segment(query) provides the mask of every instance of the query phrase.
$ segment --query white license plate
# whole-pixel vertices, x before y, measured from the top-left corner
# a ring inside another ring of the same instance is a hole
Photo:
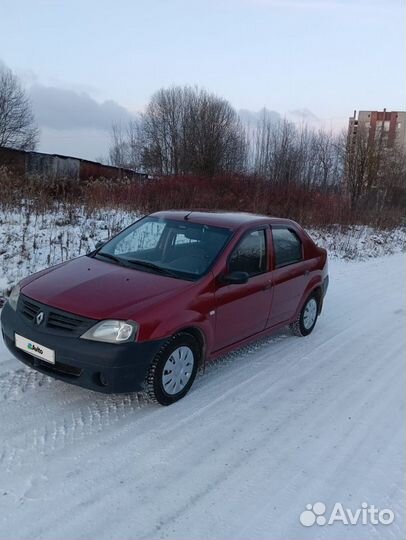
[[[33,356],[50,363],[55,364],[55,351],[35,342],[17,334],[15,334],[15,343],[16,347]]]

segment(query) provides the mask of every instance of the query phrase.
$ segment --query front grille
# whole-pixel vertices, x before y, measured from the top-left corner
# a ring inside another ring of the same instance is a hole
[[[55,362],[55,364],[51,364],[44,362],[46,361],[39,360],[39,366],[44,369],[58,373],[66,376],[73,377],[80,377],[83,370],[79,368],[66,364],[59,362]]]
[[[18,310],[23,317],[35,325],[37,316],[41,311],[44,315],[43,320],[38,327],[38,329],[45,327],[58,332],[68,333],[72,335],[80,335],[97,322],[92,319],[73,314],[51,307],[21,295],[18,306]]]
[[[28,320],[33,321],[38,314],[41,310],[41,307],[27,300],[23,299],[22,304],[21,311],[22,313]]]
[[[62,314],[50,311],[47,321],[47,326],[53,328],[63,329],[69,331],[73,331],[79,327],[83,326],[83,319],[79,318],[75,316],[62,315]]]
[[[81,376],[83,370],[74,366],[59,362],[55,362],[55,364],[51,364],[39,359],[33,357],[27,353],[23,351],[18,351],[24,356],[28,364],[35,369],[36,367],[40,368],[44,371],[52,373],[56,373],[67,377],[76,378]]]

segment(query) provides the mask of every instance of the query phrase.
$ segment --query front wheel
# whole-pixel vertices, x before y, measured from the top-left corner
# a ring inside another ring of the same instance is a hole
[[[184,397],[191,387],[196,376],[199,361],[201,352],[198,344],[194,337],[186,333],[179,333],[171,338],[156,355],[151,364],[146,378],[145,387],[147,393],[151,400],[159,403],[162,405],[169,405]]]
[[[316,323],[319,311],[319,306],[317,297],[313,293],[306,301],[302,309],[294,322],[289,325],[294,335],[301,337],[306,336],[310,334],[314,328]]]

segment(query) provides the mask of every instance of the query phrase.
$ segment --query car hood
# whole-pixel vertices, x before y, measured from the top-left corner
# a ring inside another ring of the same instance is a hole
[[[89,318],[100,319],[116,318],[121,319],[131,319],[140,308],[158,299],[162,301],[164,296],[172,296],[178,292],[192,286],[192,282],[160,275],[151,272],[138,270],[84,256],[34,275],[22,282],[21,293],[33,299],[56,308]]]

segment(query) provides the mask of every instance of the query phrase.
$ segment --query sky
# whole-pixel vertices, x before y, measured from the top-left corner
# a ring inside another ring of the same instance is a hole
[[[41,133],[40,150],[95,159],[108,155],[109,132],[112,122],[126,122],[135,113],[144,109],[153,93],[160,88],[175,85],[197,85],[228,99],[237,110],[257,111],[265,107],[291,119],[301,121],[306,118],[315,125],[336,130],[345,126],[354,109],[373,109],[404,110],[406,106],[405,53],[405,0],[62,0],[1,0],[0,35],[0,62],[19,76],[31,98]]]

